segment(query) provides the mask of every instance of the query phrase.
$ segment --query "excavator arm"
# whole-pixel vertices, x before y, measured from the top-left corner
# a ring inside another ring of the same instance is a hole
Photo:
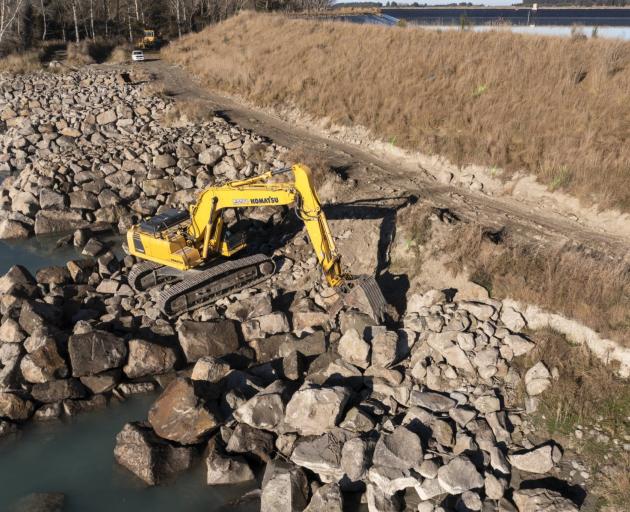
[[[327,220],[312,182],[310,170],[305,166],[297,164],[290,168],[270,171],[247,180],[236,181],[217,187],[209,187],[203,192],[195,205],[191,207],[191,222],[189,233],[202,247],[202,258],[207,258],[208,253],[221,253],[227,250],[222,248],[224,229],[221,212],[228,208],[242,208],[266,206],[296,205],[296,212],[305,225],[316,256],[330,287],[339,287],[344,279],[340,259]],[[268,182],[276,175],[293,173],[293,181],[281,182]]]

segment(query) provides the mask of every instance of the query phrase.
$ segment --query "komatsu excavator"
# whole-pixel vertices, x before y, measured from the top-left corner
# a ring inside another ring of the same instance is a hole
[[[312,183],[310,170],[304,165],[298,164],[291,167],[269,171],[251,178],[208,187],[201,192],[196,203],[186,210],[168,210],[130,228],[126,236],[129,253],[144,261],[133,266],[128,276],[128,282],[137,292],[168,283],[159,295],[158,306],[166,316],[171,317],[193,310],[270,278],[277,268],[273,259],[262,254],[238,258],[232,257],[246,247],[245,233],[230,234],[224,222],[223,215],[226,209],[268,206],[295,205],[298,216],[305,224],[309,238],[328,285],[337,291],[339,299],[330,311],[337,312],[345,304],[365,312],[377,321],[383,319],[386,302],[373,276],[352,276],[344,271],[324,213]],[[278,181],[272,178],[282,174],[292,174],[293,180]]]

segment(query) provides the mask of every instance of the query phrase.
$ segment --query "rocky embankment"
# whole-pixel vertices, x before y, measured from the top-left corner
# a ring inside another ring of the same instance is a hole
[[[173,323],[159,317],[151,294],[135,295],[124,282],[127,261],[111,259],[108,271],[101,261],[69,262],[68,266],[43,269],[34,277],[16,266],[0,279],[2,298],[0,415],[3,434],[14,431],[27,420],[43,421],[101,407],[128,394],[164,388],[145,421],[127,424],[116,438],[115,458],[149,485],[159,484],[203,458],[209,486],[253,480],[265,464],[261,498],[261,510],[341,510],[344,500],[363,492],[370,511],[402,510],[403,505],[425,511],[441,505],[446,510],[577,510],[571,501],[533,481],[544,476],[558,476],[563,450],[551,441],[538,440],[523,410],[552,384],[553,370],[539,363],[521,375],[510,362],[535,348],[535,342],[505,327],[515,321],[499,302],[449,301],[442,291],[412,296],[400,324],[377,325],[363,313],[343,310],[335,320],[321,308],[329,299],[318,285],[300,293],[284,293],[283,281],[293,279],[292,271],[281,272],[268,286],[239,294]]]
[[[195,192],[215,182],[250,176],[259,172],[258,162],[273,163],[279,153],[273,144],[262,144],[261,138],[231,126],[219,117],[203,123],[168,126],[161,122],[172,105],[171,100],[146,94],[144,83],[132,81],[133,75],[99,71],[81,71],[67,74],[46,73],[0,78],[0,173],[9,174],[0,187],[0,238],[19,238],[98,225],[113,225],[123,232],[141,217],[152,215],[164,204],[185,206],[195,199]]]
[[[371,512],[404,510],[540,510],[573,511],[579,506],[562,494],[563,450],[554,441],[540,438],[526,415],[554,380],[556,372],[540,363],[522,372],[512,363],[535,348],[535,341],[520,333],[524,318],[498,301],[465,301],[436,290],[409,296],[403,317],[393,314],[380,326],[360,311],[344,310],[332,318],[326,311],[336,297],[324,286],[304,230],[287,228],[287,216],[274,209],[251,210],[248,231],[258,248],[273,250],[270,233],[277,233],[278,273],[269,281],[174,320],[162,318],[156,306],[156,291],[134,293],[125,279],[135,259],[121,258],[89,232],[99,222],[124,229],[138,217],[152,214],[165,206],[186,204],[198,188],[217,180],[253,175],[261,165],[282,165],[282,150],[217,118],[200,126],[165,127],[159,120],[168,101],[140,94],[141,88],[104,73],[87,71],[68,75],[33,75],[3,83],[4,167],[14,175],[5,181],[2,196],[2,235],[19,236],[77,229],[73,238],[87,257],[31,273],[16,265],[0,278],[0,434],[15,436],[26,422],[54,420],[98,408],[135,393],[161,390],[145,420],[126,424],[116,438],[115,459],[148,485],[160,485],[199,462],[205,465],[208,486],[260,480],[262,511],[338,511],[363,501]],[[336,234],[355,243],[353,256],[373,267],[380,233],[355,219]]]

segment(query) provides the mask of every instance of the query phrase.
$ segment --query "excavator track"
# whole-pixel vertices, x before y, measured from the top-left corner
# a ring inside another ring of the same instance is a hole
[[[232,294],[268,279],[275,273],[275,264],[272,259],[262,254],[251,256],[223,263],[188,277],[161,292],[158,299],[158,309],[169,318],[212,303],[227,295]]]
[[[147,276],[161,267],[161,265],[149,261],[145,261],[140,263],[135,264],[130,271],[127,278],[129,285],[136,291],[144,291],[150,287],[143,285],[142,280],[147,277]]]

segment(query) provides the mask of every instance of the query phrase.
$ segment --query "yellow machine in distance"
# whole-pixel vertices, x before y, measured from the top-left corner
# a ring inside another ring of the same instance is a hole
[[[240,258],[231,258],[247,246],[244,233],[229,234],[222,217],[225,210],[267,206],[296,205],[296,213],[305,224],[309,238],[328,284],[340,293],[342,302],[361,309],[376,319],[382,318],[386,304],[379,287],[372,276],[353,276],[345,273],[324,213],[312,183],[310,169],[298,163],[292,167],[267,172],[251,178],[206,188],[188,211],[170,210],[132,227],[127,234],[127,242],[130,254],[146,261],[133,267],[128,277],[129,283],[138,291],[169,282],[178,282],[161,293],[158,306],[166,315],[171,316],[200,307],[271,277],[275,270],[275,262],[270,258],[261,254]],[[273,177],[290,173],[294,178],[290,181],[272,181]]]
[[[150,29],[145,29],[143,33],[143,38],[139,41],[138,46],[143,49],[149,49],[154,48],[157,44],[157,37],[155,31]]]

